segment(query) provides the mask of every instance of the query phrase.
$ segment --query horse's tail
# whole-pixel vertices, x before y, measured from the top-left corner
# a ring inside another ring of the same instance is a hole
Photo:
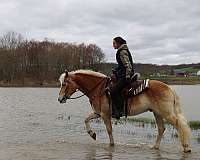
[[[177,126],[179,130],[183,132],[180,132],[180,136],[182,137],[180,137],[183,141],[185,138],[183,137],[189,137],[191,133],[190,126],[189,128],[188,123],[182,111],[179,97],[175,91],[176,90],[172,89],[174,97],[174,111],[177,118]]]
[[[171,90],[172,88],[172,92],[174,96],[174,111],[176,115],[182,114],[181,104],[180,103],[180,99],[176,92],[172,87]]]

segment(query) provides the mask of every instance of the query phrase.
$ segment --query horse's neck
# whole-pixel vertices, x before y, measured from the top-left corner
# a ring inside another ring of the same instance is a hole
[[[95,86],[102,81],[103,77],[97,77],[86,75],[77,75],[75,78],[75,82],[77,83],[80,88],[79,87],[80,91],[81,91],[86,94],[89,93],[89,94],[96,91],[94,90],[99,88],[97,87],[99,86]]]

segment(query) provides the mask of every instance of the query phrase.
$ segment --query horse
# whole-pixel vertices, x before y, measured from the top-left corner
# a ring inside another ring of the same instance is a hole
[[[178,132],[179,137],[184,153],[191,152],[191,148],[189,143],[190,135],[190,129],[185,118],[181,108],[180,100],[174,89],[168,85],[160,81],[156,80],[149,80],[149,87],[141,93],[135,96],[128,99],[128,116],[132,116],[140,114],[149,111],[153,112],[157,126],[158,132],[155,143],[151,148],[159,150],[161,140],[165,130],[164,121],[168,122],[176,128]],[[89,114],[85,121],[86,130],[91,137],[96,141],[96,134],[91,128],[90,124],[90,120],[100,118],[102,118],[106,128],[109,138],[111,146],[114,146],[114,141],[112,133],[112,107],[110,107],[111,100],[105,91],[108,84],[109,77],[99,72],[95,72],[90,70],[78,70],[69,72],[66,70],[59,78],[61,85],[59,93],[58,100],[61,103],[66,103],[66,99],[74,99],[78,98],[82,96],[88,96],[93,112]],[[84,94],[78,97],[74,98],[70,96],[74,93],[79,90]]]

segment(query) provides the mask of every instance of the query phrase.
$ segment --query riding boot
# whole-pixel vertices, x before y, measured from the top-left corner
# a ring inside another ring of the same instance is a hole
[[[120,113],[118,109],[115,108],[118,108],[114,105],[111,107],[113,107],[112,114],[112,118],[116,118],[118,121],[120,118]]]

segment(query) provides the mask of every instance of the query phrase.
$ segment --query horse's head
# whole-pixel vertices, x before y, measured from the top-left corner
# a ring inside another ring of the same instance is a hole
[[[66,101],[78,88],[78,87],[74,81],[73,81],[71,76],[70,75],[67,70],[64,71],[66,72],[62,74],[59,79],[61,84],[61,86],[59,94],[58,101],[61,103],[66,103]]]

